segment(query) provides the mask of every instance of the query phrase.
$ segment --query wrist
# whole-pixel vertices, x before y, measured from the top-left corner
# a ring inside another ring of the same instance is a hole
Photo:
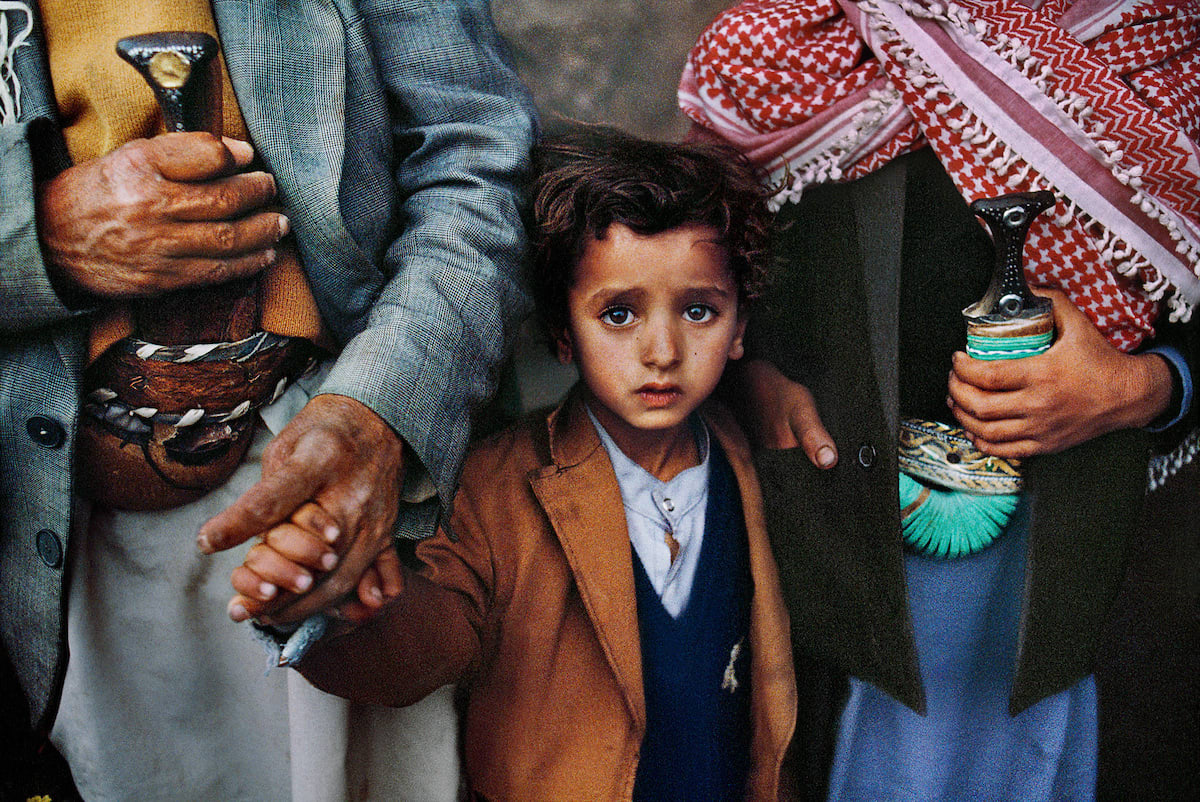
[[[1166,359],[1155,353],[1133,354],[1129,358],[1136,369],[1130,372],[1131,379],[1127,384],[1129,391],[1125,406],[1126,412],[1125,428],[1142,428],[1147,427],[1172,408],[1175,380],[1171,367]]]

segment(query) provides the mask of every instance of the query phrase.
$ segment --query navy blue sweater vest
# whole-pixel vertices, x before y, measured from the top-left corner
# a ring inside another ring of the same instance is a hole
[[[701,551],[690,599],[678,618],[672,618],[657,596],[638,557],[633,555],[648,726],[641,749],[633,796],[637,802],[689,802],[743,799],[750,758],[750,657],[749,624],[752,583],[749,566],[747,537],[736,479],[722,451],[713,440],[710,456],[709,492]]]

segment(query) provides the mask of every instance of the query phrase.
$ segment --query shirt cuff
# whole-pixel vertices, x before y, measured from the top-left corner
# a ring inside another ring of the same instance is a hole
[[[1193,400],[1194,387],[1191,374],[1187,361],[1178,349],[1170,345],[1156,345],[1139,352],[1143,354],[1156,354],[1165,360],[1172,372],[1172,388],[1171,403],[1165,411],[1146,426],[1145,430],[1154,433],[1165,431],[1181,421],[1189,413]]]

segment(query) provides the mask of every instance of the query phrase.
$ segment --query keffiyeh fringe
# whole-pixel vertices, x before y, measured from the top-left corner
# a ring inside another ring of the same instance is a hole
[[[1128,351],[1150,336],[1161,304],[1172,320],[1187,321],[1200,297],[1200,165],[1188,122],[1187,91],[1180,109],[1151,109],[1126,86],[1088,86],[1112,77],[1110,68],[1087,51],[1081,64],[1080,44],[1051,22],[1076,4],[1050,0],[1038,15],[1018,5],[874,0],[844,1],[847,23],[830,0],[748,3],[731,10],[706,31],[692,54],[680,90],[681,105],[691,118],[741,147],[785,185],[776,202],[796,201],[806,186],[861,177],[900,154],[930,143],[966,198],[1049,188],[1059,200],[1052,220],[1039,221],[1031,233],[1029,270],[1034,283],[1062,287],[1116,346]],[[1131,62],[1127,23],[1161,13],[1155,3],[1090,3],[1092,49],[1106,47]],[[1193,3],[1164,10],[1177,58],[1190,58],[1200,37],[1200,17]],[[988,95],[988,83],[1003,78],[1019,101],[1017,111],[1003,110]],[[863,39],[865,61],[844,43],[849,22]],[[1077,163],[1068,165],[1053,149],[1065,138]],[[796,71],[819,85],[794,92]],[[1112,179],[1098,179],[1093,165],[1102,165]],[[837,62],[823,75],[821,58]],[[1115,116],[1130,126],[1106,126]],[[1196,70],[1189,67],[1185,79],[1194,83]]]

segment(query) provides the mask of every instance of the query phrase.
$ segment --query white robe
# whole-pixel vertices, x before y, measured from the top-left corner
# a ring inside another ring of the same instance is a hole
[[[456,800],[459,781],[456,720],[449,686],[408,709],[356,705],[314,689],[298,673],[276,668],[267,673],[267,655],[245,624],[235,624],[226,615],[231,570],[241,563],[249,544],[207,557],[193,543],[200,524],[224,508],[259,478],[262,449],[309,398],[299,383],[267,410],[245,462],[224,486],[189,505],[159,513],[93,510],[87,532],[78,533],[71,548],[68,623],[69,660],[60,708],[50,737],[70,764],[77,787],[85,800],[180,800],[335,802],[354,800]]]

